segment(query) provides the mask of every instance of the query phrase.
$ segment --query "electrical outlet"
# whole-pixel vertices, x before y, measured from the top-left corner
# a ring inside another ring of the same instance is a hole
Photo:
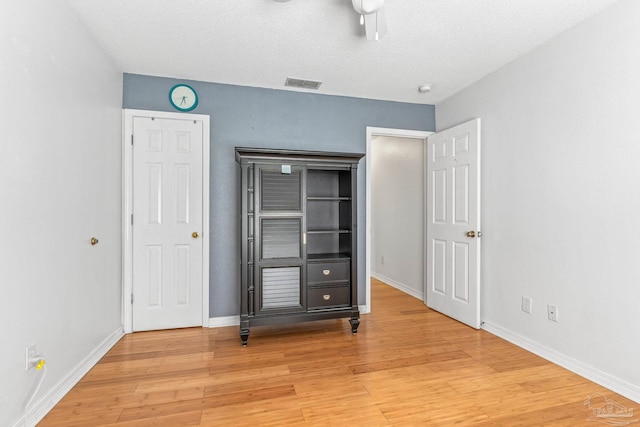
[[[522,296],[522,311],[524,311],[526,313],[531,314],[532,312],[532,298],[524,296]]]
[[[548,319],[552,321],[558,322],[558,310],[557,306],[552,304],[548,304],[547,306],[548,312]]]
[[[31,361],[36,358],[38,354],[37,351],[37,347],[34,343],[33,345],[30,345],[25,348],[25,371],[29,371],[31,369],[35,367],[35,364]]]

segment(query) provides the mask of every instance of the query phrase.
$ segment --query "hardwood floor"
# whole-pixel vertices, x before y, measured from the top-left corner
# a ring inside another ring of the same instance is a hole
[[[372,314],[362,316],[358,335],[352,335],[347,319],[313,322],[288,326],[252,328],[248,348],[241,345],[237,327],[206,329],[199,328],[136,333],[125,336],[63,399],[45,418],[39,426],[308,426],[361,426],[416,425],[439,426],[568,426],[595,425],[587,420],[594,412],[582,403],[591,394],[600,393],[620,404],[637,411],[637,404],[484,331],[476,331],[425,307],[421,301],[374,280],[372,284]]]

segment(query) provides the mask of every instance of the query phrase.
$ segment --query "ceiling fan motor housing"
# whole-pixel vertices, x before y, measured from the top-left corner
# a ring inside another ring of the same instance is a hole
[[[384,4],[384,0],[352,0],[352,4],[355,11],[359,14],[366,15],[378,12],[382,8]]]

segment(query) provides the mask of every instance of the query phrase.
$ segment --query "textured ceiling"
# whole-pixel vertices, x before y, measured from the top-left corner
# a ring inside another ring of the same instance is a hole
[[[124,72],[239,85],[292,90],[302,90],[283,87],[286,77],[323,81],[318,93],[434,105],[618,0],[386,0],[385,6],[388,34],[378,42],[366,40],[350,0],[98,0],[67,0]],[[417,87],[426,83],[434,85],[429,94],[418,94]]]

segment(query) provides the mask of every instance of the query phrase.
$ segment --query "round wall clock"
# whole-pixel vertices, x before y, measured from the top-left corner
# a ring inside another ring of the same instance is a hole
[[[197,94],[193,88],[185,84],[178,84],[171,88],[169,92],[169,99],[173,107],[178,110],[184,112],[193,110],[198,104],[198,98]]]

